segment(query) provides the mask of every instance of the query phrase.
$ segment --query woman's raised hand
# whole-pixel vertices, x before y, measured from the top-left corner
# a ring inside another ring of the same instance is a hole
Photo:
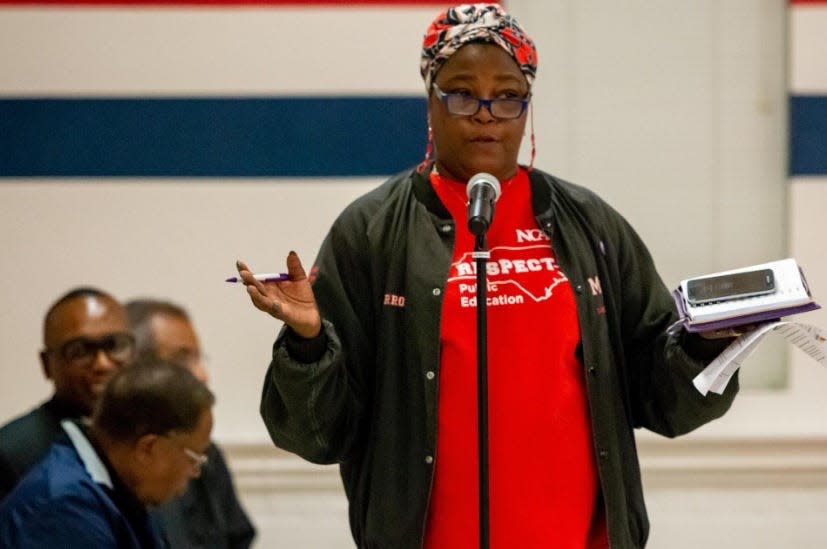
[[[236,261],[236,267],[254,306],[287,324],[301,337],[312,338],[321,332],[321,318],[309,280],[297,254],[291,251],[286,258],[288,280],[264,281],[257,280],[246,264],[241,261]]]

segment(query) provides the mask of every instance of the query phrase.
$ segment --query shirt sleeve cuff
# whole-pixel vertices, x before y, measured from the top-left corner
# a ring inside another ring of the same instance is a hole
[[[323,356],[327,348],[328,338],[326,331],[323,328],[318,335],[312,338],[305,338],[295,333],[291,328],[287,327],[285,335],[285,346],[290,357],[299,362],[307,364],[318,362]]]
[[[694,359],[703,362],[709,362],[719,355],[735,338],[729,337],[714,339],[705,338],[696,333],[692,333],[684,331],[682,335],[681,345],[687,354]]]

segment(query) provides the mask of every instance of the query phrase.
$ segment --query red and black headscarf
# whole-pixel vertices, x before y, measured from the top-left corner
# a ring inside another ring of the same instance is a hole
[[[515,19],[509,15],[497,4],[464,4],[449,9],[439,14],[429,27],[424,37],[421,57],[420,70],[425,83],[426,91],[430,92],[434,76],[445,62],[463,45],[473,42],[491,43],[502,48],[514,58],[531,86],[537,69],[537,52],[533,41]]]

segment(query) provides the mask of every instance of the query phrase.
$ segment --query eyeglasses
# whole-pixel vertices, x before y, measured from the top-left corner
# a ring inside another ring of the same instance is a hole
[[[99,352],[103,351],[110,360],[122,364],[128,362],[133,358],[135,350],[135,341],[132,335],[125,333],[116,333],[97,339],[82,337],[74,338],[61,345],[57,350],[47,348],[47,352],[55,352],[65,361],[76,365],[87,366],[91,365]]]
[[[530,94],[521,99],[505,98],[485,99],[479,98],[463,93],[445,93],[434,83],[433,90],[437,98],[441,100],[450,114],[465,116],[473,116],[483,107],[487,107],[493,117],[503,119],[515,119],[521,116],[530,102]]]
[[[172,442],[182,450],[188,458],[192,461],[192,464],[198,471],[207,464],[209,460],[208,456],[194,451],[181,443],[171,435],[160,435],[171,442]]]
[[[183,348],[175,349],[168,358],[169,362],[183,366],[190,369],[200,364],[205,366],[208,362],[208,358],[206,355],[202,355],[197,349]]]
[[[208,463],[209,459],[207,455],[198,453],[184,446],[180,446],[188,458],[192,460],[194,466],[200,470],[203,467]]]

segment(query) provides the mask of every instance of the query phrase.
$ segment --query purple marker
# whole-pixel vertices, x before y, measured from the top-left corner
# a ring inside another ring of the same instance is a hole
[[[263,273],[252,275],[257,281],[267,282],[286,281],[290,279],[288,273]],[[226,279],[225,281],[229,283],[241,283],[244,281],[239,277],[234,276]]]

